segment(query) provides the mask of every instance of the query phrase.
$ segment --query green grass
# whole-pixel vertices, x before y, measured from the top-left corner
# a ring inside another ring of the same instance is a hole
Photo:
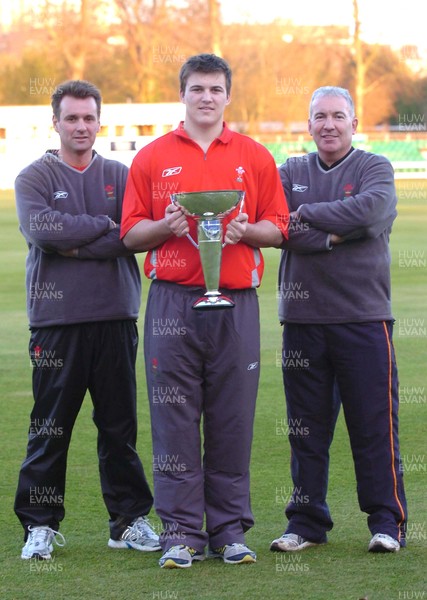
[[[53,562],[47,564],[21,560],[22,529],[13,512],[13,503],[19,468],[24,455],[31,405],[31,368],[27,352],[29,334],[25,309],[24,274],[26,247],[18,228],[12,193],[0,192],[1,254],[0,270],[1,394],[0,438],[1,442],[0,519],[1,546],[0,598],[4,600],[95,599],[159,599],[200,600],[288,598],[294,600],[355,600],[366,597],[370,600],[395,600],[427,597],[425,573],[426,566],[427,511],[425,504],[426,462],[425,439],[426,395],[427,258],[427,182],[399,182],[399,215],[391,238],[394,315],[396,319],[395,343],[399,366],[402,397],[400,416],[400,433],[410,520],[408,547],[396,555],[373,555],[366,553],[369,537],[365,515],[358,509],[353,467],[345,425],[340,415],[331,452],[331,468],[328,500],[335,524],[327,545],[294,555],[270,553],[270,541],[284,530],[285,522],[283,512],[285,499],[290,496],[289,451],[287,439],[280,433],[280,420],[286,417],[280,367],[281,330],[277,320],[275,285],[279,253],[272,249],[265,250],[266,275],[259,291],[262,333],[262,371],[255,426],[252,465],[252,505],[256,521],[254,528],[247,534],[247,542],[258,554],[257,565],[231,566],[218,561],[205,561],[183,571],[162,571],[158,566],[159,553],[150,554],[127,551],[114,551],[108,548],[108,517],[101,498],[96,455],[96,431],[91,419],[91,403],[87,397],[77,421],[69,453],[65,517],[61,529],[67,541],[66,547],[55,549]],[[138,449],[148,472],[151,464],[151,441],[141,351],[138,362],[139,426]],[[159,521],[153,511],[152,520],[159,528]]]

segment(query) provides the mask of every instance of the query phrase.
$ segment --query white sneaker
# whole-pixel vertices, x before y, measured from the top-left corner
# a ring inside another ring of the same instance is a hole
[[[109,539],[108,544],[109,547],[118,549],[125,548],[134,549],[148,552],[160,550],[159,536],[152,529],[146,517],[138,517],[129,525],[127,527],[118,540]]]
[[[369,552],[398,552],[400,549],[400,545],[398,541],[390,536],[386,534],[378,533],[374,535],[369,544],[368,549]]]
[[[273,540],[270,546],[270,550],[275,551],[299,551],[309,547],[319,545],[318,543],[312,542],[296,534],[292,533],[284,533],[280,538]]]
[[[193,560],[200,561],[204,560],[205,556],[204,552],[198,551],[191,547],[182,544],[170,547],[163,555],[159,561],[160,568],[188,568],[192,566]]]
[[[53,540],[59,546],[61,547],[65,545],[65,539],[63,535],[47,526],[29,526],[28,529],[29,534],[21,554],[21,558],[26,560],[33,559],[47,560],[51,559],[51,553],[53,550]],[[56,539],[56,535],[60,537],[62,541],[62,544]]]
[[[256,562],[256,553],[251,550],[243,543],[232,543],[234,544],[225,545],[215,549],[210,549],[208,553],[208,558],[222,558],[225,563],[231,564],[254,563]]]

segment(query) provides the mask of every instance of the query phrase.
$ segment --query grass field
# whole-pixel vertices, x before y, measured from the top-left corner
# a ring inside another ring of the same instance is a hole
[[[268,551],[271,540],[281,534],[285,525],[283,510],[291,491],[288,442],[283,432],[286,417],[280,367],[281,331],[277,320],[275,284],[279,254],[277,250],[265,250],[266,274],[260,291],[262,338],[262,371],[255,426],[252,465],[252,503],[256,524],[247,536],[247,544],[259,554],[256,565],[233,566],[217,561],[206,561],[186,570],[163,571],[158,566],[159,553],[148,554],[131,551],[116,551],[108,548],[108,517],[101,498],[96,457],[96,430],[91,419],[91,403],[87,397],[76,424],[69,454],[66,499],[66,516],[60,529],[67,541],[66,547],[55,549],[54,559],[48,563],[21,560],[22,529],[13,512],[13,503],[19,468],[24,455],[31,405],[31,367],[27,352],[29,334],[25,309],[24,271],[26,248],[18,229],[12,193],[0,192],[0,259],[1,403],[0,435],[1,445],[0,522],[1,544],[0,599],[5,600],[75,600],[139,599],[218,600],[286,598],[292,600],[405,600],[427,597],[426,573],[427,543],[426,473],[427,351],[427,182],[407,181],[399,184],[399,214],[392,236],[393,307],[396,320],[395,343],[400,373],[401,397],[400,424],[401,449],[410,519],[407,548],[395,555],[372,555],[366,551],[370,537],[365,516],[358,509],[353,468],[345,426],[341,414],[331,452],[331,468],[328,500],[335,524],[327,545],[296,554],[278,554]],[[141,351],[138,362],[139,406],[139,428],[138,449],[147,471],[151,470],[151,445],[142,356]],[[153,511],[152,522],[159,528],[159,521]]]

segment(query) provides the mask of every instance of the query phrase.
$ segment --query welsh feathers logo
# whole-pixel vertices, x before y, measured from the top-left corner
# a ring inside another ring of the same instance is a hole
[[[116,200],[115,189],[113,185],[109,184],[107,184],[104,188],[106,195],[107,200],[111,200],[114,201]]]
[[[348,197],[352,196],[353,190],[353,184],[349,183],[345,185],[343,189],[345,198]]]
[[[42,354],[42,347],[38,345],[37,344],[34,348],[33,353],[33,357],[36,359],[41,358]]]
[[[236,181],[239,182],[243,182],[243,174],[245,173],[245,169],[241,166],[240,166],[235,169],[237,173],[237,176]]]

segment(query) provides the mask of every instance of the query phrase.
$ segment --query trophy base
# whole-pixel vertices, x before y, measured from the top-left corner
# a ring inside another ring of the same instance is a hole
[[[232,300],[227,297],[223,295],[219,294],[220,295],[214,295],[204,296],[200,298],[194,302],[192,308],[198,310],[209,310],[229,308],[234,308],[235,304]]]

